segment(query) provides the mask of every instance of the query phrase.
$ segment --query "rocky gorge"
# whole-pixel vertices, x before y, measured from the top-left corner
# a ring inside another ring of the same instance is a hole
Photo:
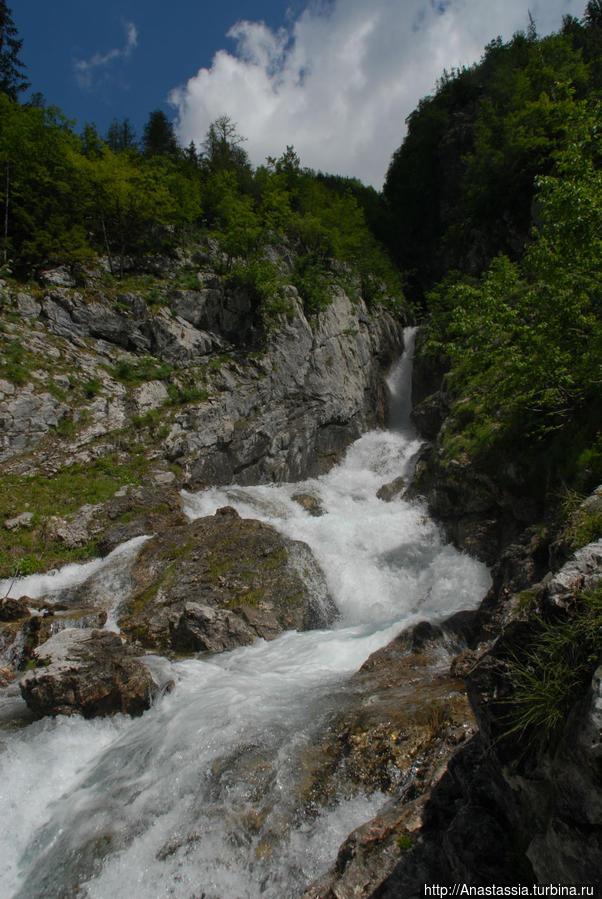
[[[526,750],[506,722],[514,688],[511,658],[543,616],[569,619],[580,595],[598,583],[602,558],[599,542],[577,548],[573,537],[582,509],[555,531],[538,529],[538,512],[490,482],[465,459],[444,464],[438,451],[448,403],[439,370],[418,354],[413,417],[431,443],[425,448],[407,420],[409,397],[404,397],[399,436],[379,432],[398,387],[382,377],[404,344],[400,318],[337,290],[327,308],[309,321],[292,286],[286,296],[287,308],[266,326],[251,295],[227,288],[215,270],[216,248],[209,246],[162,277],[164,293],[142,300],[139,289],[109,293],[99,272],[47,271],[39,289],[3,288],[2,470],[6,481],[2,651],[6,722],[54,715],[52,739],[61,739],[61,716],[101,717],[98,735],[114,754],[95,761],[88,743],[85,787],[97,799],[79,809],[77,778],[50,817],[24,836],[6,865],[13,895],[108,895],[120,877],[120,863],[144,867],[139,895],[249,895],[323,897],[420,896],[425,882],[505,883],[594,882],[600,867],[600,676],[596,667],[588,689],[575,695],[559,734]],[[43,568],[100,554],[105,558],[75,567],[71,581],[27,570],[36,554]],[[175,733],[185,731],[187,716],[203,735],[198,760]],[[492,575],[443,540],[420,495],[456,545],[492,566]],[[54,480],[67,500],[47,512],[38,497]],[[138,751],[159,787],[153,798],[141,788]],[[251,729],[239,730],[237,695],[252,715]],[[80,492],[79,470],[103,488],[91,495]],[[280,694],[276,682],[288,666],[295,686]],[[172,769],[162,765],[175,751],[179,768],[175,799]],[[140,729],[123,717],[103,719],[108,711],[140,716]],[[164,734],[145,743],[153,714]],[[304,655],[294,656],[289,631],[298,631]],[[203,685],[215,682],[220,689],[212,706]],[[35,844],[36,866],[18,861]],[[133,805],[132,817],[117,800],[121,790]],[[191,799],[195,778],[204,814]],[[339,465],[347,446],[368,431]],[[321,636],[334,624],[335,643]],[[284,842],[286,863],[275,862]],[[232,852],[225,871],[217,863]]]

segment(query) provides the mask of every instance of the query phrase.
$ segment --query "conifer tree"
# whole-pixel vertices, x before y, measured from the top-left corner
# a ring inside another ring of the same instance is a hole
[[[150,113],[149,119],[144,129],[142,141],[143,150],[145,154],[150,156],[159,155],[176,155],[178,151],[178,145],[173,126],[163,111],[156,110]]]
[[[12,18],[12,11],[7,5],[5,0],[0,0],[0,92],[5,93],[12,101],[16,101],[19,94],[29,86],[29,82],[24,79],[23,74],[25,67],[19,56],[23,41],[17,38],[18,33]]]

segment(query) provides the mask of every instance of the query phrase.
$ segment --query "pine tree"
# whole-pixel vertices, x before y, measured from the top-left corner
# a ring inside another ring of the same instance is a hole
[[[144,129],[142,141],[143,150],[145,154],[150,156],[159,155],[176,155],[178,151],[178,145],[173,127],[162,110],[156,110],[150,113],[149,119]]]
[[[17,38],[18,33],[12,18],[12,11],[7,5],[5,0],[0,0],[0,92],[5,93],[12,101],[16,101],[19,93],[29,87],[29,83],[23,77],[24,63],[19,59],[19,55],[23,41]]]

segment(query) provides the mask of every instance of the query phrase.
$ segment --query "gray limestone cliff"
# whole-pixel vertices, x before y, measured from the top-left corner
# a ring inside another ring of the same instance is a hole
[[[344,271],[345,290],[333,283],[329,305],[310,316],[294,285],[283,285],[273,307],[224,273],[218,246],[209,241],[174,258],[150,260],[148,272],[131,273],[121,281],[110,277],[100,263],[73,273],[65,268],[42,273],[39,286],[0,282],[0,470],[8,488],[0,510],[0,574],[9,575],[35,557],[43,568],[115,546],[114,539],[101,539],[107,525],[113,523],[114,537],[144,533],[141,520],[154,509],[147,495],[139,511],[140,527],[125,528],[137,515],[132,493],[129,508],[115,518],[106,504],[123,485],[140,484],[147,490],[238,483],[245,484],[296,480],[326,471],[361,432],[384,423],[387,400],[383,373],[402,347],[403,312],[385,304],[366,306],[358,279]],[[288,253],[271,248],[285,279],[292,263]],[[158,496],[154,516],[161,515],[165,500]],[[87,486],[74,488],[75,481],[87,477]]]

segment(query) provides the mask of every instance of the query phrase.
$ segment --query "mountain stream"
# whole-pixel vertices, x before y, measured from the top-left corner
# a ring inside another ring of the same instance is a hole
[[[48,719],[0,729],[0,896],[23,899],[70,897],[97,899],[173,897],[180,899],[282,899],[299,895],[307,884],[332,864],[339,846],[352,829],[372,817],[387,798],[380,794],[343,799],[311,814],[302,813],[297,801],[303,754],[343,701],[346,680],[377,649],[385,645],[407,625],[422,619],[439,620],[460,609],[474,608],[489,586],[489,574],[484,566],[445,543],[421,502],[396,499],[388,503],[376,497],[378,488],[401,475],[409,480],[420,441],[409,420],[412,329],[405,334],[409,349],[390,373],[391,429],[367,433],[351,446],[341,463],[325,475],[299,484],[214,488],[183,496],[189,518],[211,515],[221,506],[233,505],[241,516],[263,519],[288,536],[308,543],[321,565],[340,614],[332,629],[286,634],[220,655],[173,662],[152,656],[148,662],[161,680],[173,679],[176,686],[139,719],[116,717],[86,721],[79,717]],[[93,576],[111,598],[107,627],[116,628],[115,610],[127,591],[127,564],[140,546],[140,537],[103,560],[67,568],[53,576],[24,577],[13,593],[60,598],[62,591]],[[325,514],[314,518],[291,497],[300,491],[317,498]]]

